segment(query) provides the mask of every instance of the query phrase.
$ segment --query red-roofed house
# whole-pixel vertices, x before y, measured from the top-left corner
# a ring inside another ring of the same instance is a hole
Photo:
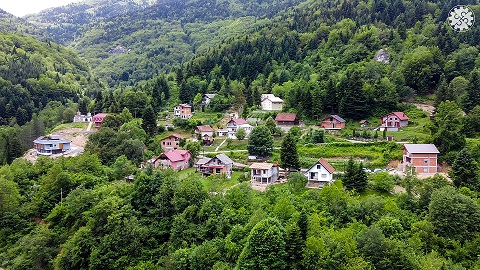
[[[397,131],[401,127],[407,126],[409,118],[402,112],[392,112],[392,113],[385,115],[381,117],[381,130],[382,130],[387,127],[387,131]]]
[[[334,181],[333,176],[334,168],[328,163],[326,159],[320,158],[304,175],[308,178],[307,187],[310,188],[322,188],[326,184],[330,185]]]
[[[108,114],[104,113],[100,113],[98,114],[97,114],[92,117],[92,121],[94,124],[94,129],[97,130],[99,129],[104,119]]]
[[[192,108],[190,105],[186,104],[180,104],[174,107],[174,116],[179,118],[186,119],[190,119],[192,116]]]
[[[405,144],[401,147],[404,152],[403,156],[403,160],[404,170],[408,166],[413,167],[418,174],[433,174],[437,173],[437,157],[439,152],[434,144]]]
[[[168,168],[172,168],[175,170],[182,170],[188,168],[189,168],[191,155],[189,151],[187,150],[171,150],[171,151],[161,154],[153,163],[155,168],[160,168],[164,169]]]
[[[299,120],[296,115],[295,113],[278,113],[275,119],[277,125],[288,126],[298,125],[299,124]]]
[[[236,136],[235,135],[239,128],[243,128],[246,132],[247,136],[249,135],[253,128],[251,125],[246,122],[247,121],[241,118],[235,118],[237,119],[232,119],[227,123],[226,128],[227,126],[228,136],[230,138],[236,138]]]
[[[165,153],[171,150],[176,150],[180,147],[179,146],[180,139],[184,139],[182,138],[184,137],[178,134],[173,134],[161,140],[161,146]]]
[[[330,116],[322,120],[321,125],[321,127],[325,129],[338,130],[345,128],[345,125],[346,121],[344,119],[337,115],[330,115]]]

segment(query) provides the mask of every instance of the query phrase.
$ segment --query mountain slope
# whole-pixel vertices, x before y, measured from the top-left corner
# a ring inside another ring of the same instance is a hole
[[[28,34],[36,37],[40,39],[46,39],[46,33],[40,28],[30,23],[23,19],[14,16],[1,9],[0,10],[0,32],[8,32],[22,34]]]

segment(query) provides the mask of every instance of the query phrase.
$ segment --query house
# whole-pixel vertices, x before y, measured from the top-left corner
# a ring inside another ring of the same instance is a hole
[[[92,121],[94,124],[94,129],[97,130],[99,129],[102,124],[102,123],[104,119],[108,114],[104,113],[100,113],[98,114],[97,114],[92,117]]]
[[[367,121],[369,120],[362,120],[360,121],[359,122],[361,127],[366,127],[371,124]]]
[[[326,159],[320,158],[304,175],[308,178],[307,187],[310,188],[321,188],[327,184],[330,185],[334,181],[333,176],[334,168],[328,163]]]
[[[344,119],[337,115],[331,115],[322,120],[321,125],[322,128],[330,130],[340,130],[344,128],[345,128],[346,121]]]
[[[53,136],[42,136],[33,141],[34,145],[34,149],[36,150],[37,155],[45,155],[60,154],[71,149],[71,142],[72,141],[68,140],[61,139],[57,136],[51,135]]]
[[[275,119],[277,125],[282,126],[292,126],[297,125],[299,124],[299,120],[297,117],[295,113],[278,113]]]
[[[217,136],[228,136],[228,131],[225,127],[225,129],[218,129],[217,132]]]
[[[240,118],[237,118],[233,119],[233,117],[227,124],[226,128],[227,126],[228,137],[234,139],[237,137],[235,135],[239,128],[243,128],[246,132],[247,136],[250,134],[253,128],[252,126],[247,123],[244,119]]]
[[[180,139],[183,139],[184,137],[178,134],[173,134],[161,140],[161,145],[162,149],[166,152],[172,150],[177,150],[179,147]]]
[[[392,113],[385,115],[381,117],[381,125],[380,129],[382,132],[385,128],[388,131],[398,131],[400,127],[408,126],[408,122],[409,118],[402,112],[392,112]]]
[[[79,122],[91,122],[92,120],[92,118],[91,113],[87,113],[87,115],[81,115],[80,111],[77,111],[76,115],[74,116],[73,121],[74,123]]]
[[[437,157],[439,152],[434,144],[405,144],[401,147],[404,152],[403,157],[403,169],[406,170],[408,165],[412,168],[419,174],[433,174],[437,173]]]
[[[269,111],[281,111],[283,108],[284,101],[278,97],[272,94],[262,94],[261,98],[261,102],[262,110]]]
[[[233,170],[233,162],[227,155],[223,154],[219,154],[212,158],[207,160],[203,159],[199,160],[196,165],[197,171],[201,172],[203,177],[205,177],[214,174],[225,174],[230,180]]]
[[[201,104],[204,106],[208,106],[213,98],[217,95],[215,94],[204,94],[202,98],[202,100]]]
[[[202,144],[203,145],[207,145],[207,146],[211,145],[214,141],[213,134],[214,136],[214,131],[212,127],[207,125],[202,125],[204,126],[197,126],[195,129],[195,134],[201,138]]]
[[[190,161],[191,155],[189,151],[187,150],[172,150],[170,151],[162,154],[153,161],[154,168],[160,168],[162,169],[171,168],[177,171],[185,169],[190,167]]]
[[[192,116],[192,108],[190,105],[186,104],[180,104],[174,107],[174,117],[185,119],[190,119]]]
[[[254,163],[250,166],[251,174],[251,183],[258,184],[264,184],[268,185],[274,183],[278,178],[279,172],[279,168],[277,164],[267,163]]]

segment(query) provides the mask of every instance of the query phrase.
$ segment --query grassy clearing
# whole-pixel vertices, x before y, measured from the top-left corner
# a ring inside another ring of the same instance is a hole
[[[193,114],[192,119],[196,120],[200,120],[202,123],[207,125],[210,124],[210,125],[214,124],[218,122],[223,118],[224,114],[225,113],[206,112],[200,112],[196,111],[194,115]]]
[[[242,172],[233,172],[232,177],[231,179],[228,179],[220,175],[212,175],[208,177],[204,178],[200,177],[200,181],[202,184],[205,190],[209,192],[218,192],[222,191],[239,183],[238,178],[244,173]]]
[[[89,123],[87,122],[78,122],[76,123],[67,123],[58,125],[51,130],[51,134],[52,133],[62,130],[73,128],[80,128],[86,130],[88,126]]]

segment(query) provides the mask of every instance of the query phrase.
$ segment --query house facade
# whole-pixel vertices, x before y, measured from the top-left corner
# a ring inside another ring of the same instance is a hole
[[[87,115],[83,115],[79,112],[81,111],[77,111],[76,115],[74,116],[73,121],[74,123],[79,122],[91,122],[92,120],[92,118],[91,113],[87,113]]]
[[[402,147],[403,153],[403,169],[404,171],[408,169],[414,170],[418,174],[434,174],[438,172],[438,165],[437,160],[439,152],[434,144],[404,144]]]
[[[71,149],[71,141],[69,140],[60,139],[59,137],[55,136],[42,136],[33,141],[33,142],[37,155],[44,155],[48,156],[54,154],[60,154],[65,152]]]
[[[100,128],[104,119],[108,114],[104,113],[100,113],[98,114],[97,114],[92,117],[92,121],[94,124],[94,129],[97,130]]]
[[[232,119],[227,123],[226,128],[228,133],[227,135],[229,138],[236,139],[236,135],[235,135],[239,128],[243,128],[246,132],[247,136],[250,134],[253,128],[251,125],[246,122],[247,121],[241,118],[235,118],[237,119]]]
[[[190,119],[192,116],[192,108],[190,105],[186,104],[180,104],[174,107],[174,117],[185,119]]]
[[[282,126],[290,126],[299,125],[299,120],[296,115],[295,113],[278,113],[275,119],[277,125]]]
[[[202,105],[204,106],[208,106],[213,98],[217,95],[215,94],[204,94],[202,98]]]
[[[269,163],[254,163],[250,166],[251,174],[251,183],[256,184],[268,185],[273,183],[277,181],[278,180],[279,172],[279,168],[277,164]]]
[[[262,94],[261,98],[261,102],[262,110],[269,111],[281,111],[283,108],[284,101],[278,97],[272,94]]]
[[[322,120],[321,125],[322,128],[330,130],[340,130],[344,128],[345,128],[346,122],[343,118],[337,115],[331,115]]]
[[[382,130],[387,129],[387,131],[398,131],[400,127],[403,127],[408,126],[408,122],[409,118],[402,112],[392,112],[392,113],[385,115],[381,117],[381,125],[380,129]]]
[[[326,185],[330,185],[334,181],[333,178],[334,168],[330,165],[326,159],[321,158],[304,174],[308,180],[306,187],[311,188],[321,188]]]
[[[190,161],[191,155],[189,151],[185,150],[172,150],[170,151],[162,154],[158,157],[157,157],[153,163],[155,168],[157,168],[164,169],[171,168],[177,171],[185,169],[190,167]]]
[[[184,139],[182,138],[184,137],[178,134],[173,134],[161,140],[161,146],[164,152],[167,152],[171,150],[177,150],[179,147],[180,139]]]
[[[220,154],[208,160],[199,160],[199,162],[204,164],[198,164],[197,167],[197,171],[201,172],[203,177],[205,177],[214,174],[225,174],[227,178],[229,178],[230,180],[233,170],[233,162],[227,155],[223,154]]]

